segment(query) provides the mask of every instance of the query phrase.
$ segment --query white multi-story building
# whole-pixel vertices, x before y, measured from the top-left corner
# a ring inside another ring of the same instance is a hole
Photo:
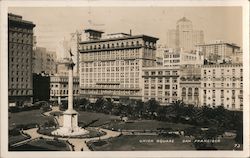
[[[103,32],[88,29],[84,32],[90,35],[87,36],[89,40],[80,43],[80,83],[81,95],[91,98],[104,97],[108,97],[118,101],[120,97],[125,97],[137,99],[141,99],[142,94],[141,93],[143,84],[142,73],[142,68],[145,67],[154,66],[156,58],[156,42],[159,38],[151,37],[146,35],[142,35],[116,34],[111,36],[105,39],[100,37]]]
[[[202,55],[201,56],[199,51],[183,52],[185,51],[177,51],[172,49],[168,49],[164,51],[163,60],[163,65],[164,67],[175,68],[180,68],[180,66],[195,65],[202,65],[204,61],[204,59]]]
[[[200,75],[201,65],[203,65],[204,60],[202,54],[201,56],[199,51],[196,51],[186,52],[179,50],[177,50],[169,49],[164,51],[163,66],[170,69],[174,68],[179,70],[179,74],[180,78],[178,88],[179,92],[177,96],[187,104],[199,105],[200,101],[199,97],[200,85]]]
[[[61,104],[61,101],[64,101],[68,100],[68,67],[66,66],[65,61],[62,60],[57,62],[57,71],[55,75],[50,76],[50,101],[58,102],[58,104]],[[74,98],[78,98],[79,96],[79,76],[75,75],[73,77],[73,94]]]
[[[54,101],[59,103],[57,104],[61,104],[61,100],[62,101],[68,100],[68,76],[65,76],[55,75],[50,77],[50,101]],[[73,94],[74,98],[78,97],[79,95],[79,78],[78,76],[74,76],[73,79]]]
[[[159,103],[163,105],[167,105],[180,99],[179,95],[179,69],[174,68],[158,67],[150,67],[146,68],[143,68],[143,95],[142,99],[143,101],[147,101],[151,99],[155,99],[155,100],[159,101]]]
[[[243,108],[243,69],[242,64],[216,64],[212,65],[206,65],[202,66],[201,73],[201,105],[206,106],[204,105],[211,107],[219,106],[223,106],[227,109],[232,110],[242,110]]]

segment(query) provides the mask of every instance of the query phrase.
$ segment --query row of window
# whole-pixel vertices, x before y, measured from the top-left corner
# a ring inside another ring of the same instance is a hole
[[[32,95],[32,91],[30,90],[11,90],[9,91],[10,95],[9,93],[10,96],[19,95]]]
[[[155,89],[170,89],[171,86],[173,90],[176,89],[178,89],[178,85],[174,84],[170,85],[169,84],[165,85],[159,84],[157,86],[154,84],[152,84],[148,85],[150,84],[145,84],[144,87],[144,89],[152,89],[150,90]]]
[[[225,74],[223,73],[230,74],[235,75],[236,71],[238,71],[242,74],[243,73],[243,69],[236,69],[232,68],[234,69],[213,69],[209,70],[211,69],[205,70],[203,70],[203,73],[204,75],[213,74],[213,75],[218,74],[223,76]]]
[[[58,88],[58,87],[63,88],[67,88],[69,86],[66,84],[51,84],[50,87],[53,88],[53,87]],[[79,86],[79,84],[73,84],[73,88],[74,87],[78,88]]]
[[[163,83],[163,82],[165,78],[165,83],[169,83],[171,79],[171,83],[177,83],[178,82],[178,78],[174,77],[167,77],[161,78],[163,77],[156,77],[158,78],[154,77],[149,77],[151,78],[144,78],[144,83],[156,83],[156,79],[158,83]]]
[[[185,95],[192,96],[193,94],[197,96],[198,94],[199,96],[199,88],[195,87],[197,88],[190,88],[192,87],[187,88],[183,87],[182,90],[182,96],[187,96]]]
[[[28,76],[24,78],[23,77],[19,78],[20,77],[13,78],[15,77],[11,77],[10,81],[13,82],[29,82],[30,80],[30,78]]]
[[[87,53],[82,54],[82,58],[81,56],[82,61],[86,61],[99,60],[105,60],[124,59],[137,58],[141,57],[139,55],[139,49],[134,49],[136,50],[127,50],[107,51]]]
[[[144,75],[147,76],[162,75],[167,75],[165,76],[170,75],[178,75],[178,71],[148,71],[144,70]]]
[[[82,48],[84,50],[100,49],[113,48],[127,47],[132,46],[142,46],[140,45],[144,44],[139,41],[126,41],[128,42],[123,42],[109,43],[97,44],[93,44],[83,45]],[[154,47],[157,45],[153,42],[145,41],[144,45],[148,47]]]
[[[26,84],[20,83],[22,84],[18,83],[16,84],[12,83],[10,86],[10,88],[29,88],[32,86],[30,84]]]
[[[127,66],[131,65],[131,66],[135,65],[139,65],[139,60],[120,60],[115,61],[97,61],[90,63],[89,62],[85,63],[81,63],[81,66],[84,67],[96,67],[100,66],[98,67],[113,66],[125,66],[123,65]]]
[[[11,71],[11,75],[14,75],[12,76],[17,75],[18,77],[22,76],[25,76],[26,78],[29,74],[32,75],[26,71]]]
[[[83,82],[80,84],[85,84],[94,83],[98,81],[101,82],[101,81],[104,82],[111,82],[109,81],[116,82],[120,82],[121,84],[126,83],[134,83],[139,84],[139,78],[124,78],[126,79],[122,78],[121,79],[117,78],[99,78],[97,79],[84,79],[80,80]]]
[[[81,87],[90,88],[105,89],[105,88],[110,89],[116,89],[131,88],[139,88],[139,84],[131,84],[127,83],[123,84],[122,83],[119,85],[110,85],[112,84],[108,85],[101,85],[91,84],[87,84],[81,85]]]
[[[16,27],[10,26],[11,31],[9,31],[9,34],[12,34],[16,36],[20,36],[25,33],[33,33],[33,29],[31,29]],[[31,36],[33,37],[32,34]]]
[[[55,77],[51,77],[51,82],[68,82],[68,77],[62,78]],[[73,78],[73,82],[78,83],[79,83],[79,78]]]
[[[234,87],[238,86],[242,88],[243,88],[243,83],[242,82],[238,84],[236,83],[210,83],[212,84],[208,83],[203,83],[203,87],[212,87],[217,88],[230,87]]]
[[[11,57],[10,60],[11,62],[24,63],[29,63],[29,58],[17,58]]]
[[[91,90],[85,89],[87,90],[82,90],[81,93],[84,94],[88,94],[86,95],[93,94],[108,95],[112,95],[110,96],[115,95],[113,96],[118,95],[137,95],[137,91],[129,90],[101,90],[103,89],[95,90]]]
[[[9,45],[9,49],[20,50],[18,51],[23,50],[27,50],[31,51],[32,50],[32,46],[23,44],[21,43],[11,43],[10,41]]]
[[[86,73],[83,72],[82,74],[82,78],[93,78],[95,79],[96,77],[103,78],[108,78],[112,77],[113,79],[113,77],[120,78],[139,78],[139,71],[134,71],[136,72],[124,72],[126,73],[122,72],[118,73],[119,72],[115,73],[100,73],[102,72],[96,73],[88,73],[84,72]]]
[[[165,58],[180,58],[180,54],[166,54],[165,52],[164,57]]]
[[[20,64],[22,65],[16,64],[17,65],[13,64],[9,64],[9,68],[12,69],[16,69],[25,70],[26,68],[27,72],[30,68],[30,65],[29,64],[27,65]]]
[[[203,77],[202,80],[205,81],[235,81],[240,80],[238,81],[243,81],[243,77],[242,76],[238,77],[232,76],[234,77],[229,77],[217,76],[219,77],[212,76],[214,77],[210,77],[206,78],[208,77]]]
[[[51,96],[56,95],[67,95],[68,94],[68,90],[51,90],[50,93]],[[78,90],[73,90],[73,94],[78,94]]]
[[[139,71],[140,69],[140,67],[138,66],[128,66],[126,67],[110,67],[94,68],[83,68],[81,69],[83,73],[85,72],[89,73],[88,72],[92,73],[90,72],[108,72],[106,73],[112,72],[127,71],[125,72],[130,71]]]
[[[9,42],[13,42],[21,44],[27,44],[31,45],[33,41],[31,40],[33,39],[26,39],[14,38],[10,38],[9,36]]]
[[[234,96],[235,94],[235,90],[224,90],[220,90],[222,96],[223,94],[224,96],[224,92],[226,91],[226,93],[227,93],[231,92]],[[217,90],[203,90],[204,94],[204,97],[207,93],[208,91],[210,93],[211,91],[214,96],[216,91]],[[243,90],[238,91],[240,92],[240,95],[243,95]]]

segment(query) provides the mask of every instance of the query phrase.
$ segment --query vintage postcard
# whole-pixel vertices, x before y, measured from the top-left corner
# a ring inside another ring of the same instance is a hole
[[[116,1],[1,1],[1,132],[1,157],[5,158],[14,157],[146,157],[249,157],[249,2],[245,0],[233,1]]]

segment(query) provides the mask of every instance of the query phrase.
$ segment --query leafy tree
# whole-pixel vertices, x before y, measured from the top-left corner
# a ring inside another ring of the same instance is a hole
[[[102,107],[106,101],[105,100],[104,98],[98,98],[94,104],[92,104],[93,106],[93,110],[99,112],[101,112]]]
[[[154,99],[151,99],[149,100],[145,103],[147,111],[149,114],[150,115],[152,116],[150,117],[154,117],[157,109],[160,105],[159,106],[159,102]]]

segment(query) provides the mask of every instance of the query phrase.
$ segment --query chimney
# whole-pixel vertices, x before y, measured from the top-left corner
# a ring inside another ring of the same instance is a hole
[[[132,36],[132,30],[130,28],[130,36]]]

